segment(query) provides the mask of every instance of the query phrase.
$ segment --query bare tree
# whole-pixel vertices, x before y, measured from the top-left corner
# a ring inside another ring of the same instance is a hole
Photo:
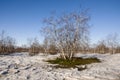
[[[106,44],[104,40],[101,40],[101,42],[100,40],[95,48],[96,49],[96,53],[107,53],[108,51],[108,46],[107,48]]]
[[[58,51],[56,46],[54,42],[51,40],[47,38],[45,38],[44,41],[43,46],[45,55],[46,54],[50,54],[48,53],[52,54],[56,54]]]
[[[89,24],[88,26],[89,17],[86,11],[83,11],[79,12],[74,12],[66,14],[64,14],[58,17],[54,15],[44,20],[45,26],[40,30],[44,33],[44,37],[47,38],[49,39],[47,40],[52,40],[55,44],[57,48],[61,54],[61,57],[65,59],[72,59],[73,55],[74,57],[75,50],[79,48],[79,47],[81,48],[87,44],[88,42],[88,30]]]
[[[2,31],[0,35],[0,53],[6,52],[5,51],[5,42],[4,38],[5,34],[5,31]]]
[[[118,39],[118,35],[116,34],[110,34],[106,37],[106,41],[108,48],[109,46],[109,52],[113,54],[114,53],[116,52],[116,49],[119,45]]]
[[[5,35],[5,31],[1,31],[3,32],[0,34],[0,53],[5,54],[7,54],[15,52],[15,48],[14,50],[15,46],[15,41],[12,37]]]
[[[47,54],[48,52],[48,39],[46,38],[45,37],[43,45],[44,53]]]
[[[55,43],[53,42],[55,41],[49,40],[48,51],[48,53],[53,54],[57,54],[58,51]]]
[[[31,43],[30,41],[30,46],[29,51],[30,55],[34,55],[39,53],[39,49],[40,45],[37,39],[35,38]]]
[[[116,52],[116,53],[120,53],[120,44],[118,47],[117,45]]]
[[[12,38],[8,36],[7,35],[6,39],[5,43],[6,42],[5,44],[7,48],[6,52],[9,53],[15,52],[15,40]]]

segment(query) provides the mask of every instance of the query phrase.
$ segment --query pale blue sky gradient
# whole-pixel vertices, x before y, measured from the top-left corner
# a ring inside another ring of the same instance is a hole
[[[42,39],[40,35],[39,30],[42,25],[42,19],[48,17],[52,11],[56,11],[57,14],[60,14],[64,12],[68,12],[72,11],[77,10],[81,7],[79,6],[82,5],[82,8],[89,8],[89,13],[91,17],[90,23],[91,27],[90,30],[90,34],[91,42],[94,43],[103,38],[107,35],[113,33],[118,33],[120,36],[120,0],[0,0],[0,31],[5,30],[9,36],[14,37],[16,40],[18,45],[26,44],[27,43],[27,39],[30,38],[36,37],[40,40],[38,41],[42,41]]]

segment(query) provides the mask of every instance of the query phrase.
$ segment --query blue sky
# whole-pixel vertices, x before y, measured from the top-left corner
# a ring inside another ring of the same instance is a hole
[[[42,19],[48,17],[52,11],[56,11],[57,14],[60,14],[64,12],[68,12],[72,11],[77,10],[81,7],[79,6],[82,5],[82,8],[89,8],[89,13],[91,17],[90,23],[91,27],[90,30],[90,34],[91,42],[94,43],[103,38],[109,34],[114,33],[118,33],[120,36],[120,0],[0,0],[0,31],[5,30],[8,35],[15,38],[17,42],[17,46],[18,45],[26,44],[28,38],[32,38],[36,37],[40,40],[38,41],[42,41],[42,37],[41,37],[39,32],[40,28],[42,25]]]

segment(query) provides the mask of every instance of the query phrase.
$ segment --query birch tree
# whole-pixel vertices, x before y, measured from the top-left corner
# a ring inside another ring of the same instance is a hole
[[[52,40],[55,44],[57,48],[61,54],[61,57],[65,59],[72,59],[72,58],[74,55],[76,51],[75,51],[76,49],[84,47],[87,43],[88,45],[88,38],[89,40],[88,36],[89,32],[88,30],[89,26],[88,21],[89,21],[89,17],[86,10],[85,11],[77,12],[72,12],[67,14],[63,14],[59,16],[57,16],[53,15],[45,19],[44,20],[44,25],[41,30],[42,34],[44,34],[44,37],[50,39],[48,40]]]

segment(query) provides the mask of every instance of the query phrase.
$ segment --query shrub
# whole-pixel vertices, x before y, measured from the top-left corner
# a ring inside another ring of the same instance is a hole
[[[58,65],[54,67],[65,68],[74,68],[78,65],[84,65],[94,63],[101,62],[99,59],[95,58],[80,58],[74,57],[71,59],[66,59],[66,60],[62,58],[57,58],[53,60],[48,60],[47,62],[51,63],[52,64],[58,64]]]

